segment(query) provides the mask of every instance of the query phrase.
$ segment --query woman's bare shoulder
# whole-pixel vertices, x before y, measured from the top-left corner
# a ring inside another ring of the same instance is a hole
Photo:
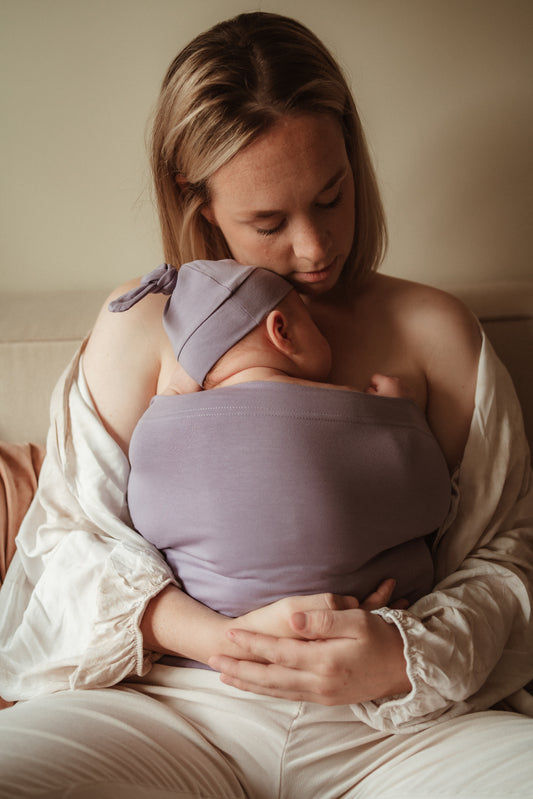
[[[461,459],[468,435],[474,406],[478,367],[482,336],[479,323],[470,310],[455,296],[438,288],[381,275],[369,289],[374,295],[373,306],[393,318],[395,331],[408,348],[417,367],[424,376],[427,388],[427,400],[426,413],[431,427],[439,442],[452,469]]]
[[[380,308],[407,332],[411,332],[415,338],[422,337],[419,344],[423,349],[461,342],[466,349],[478,353],[480,340],[479,324],[474,315],[459,298],[440,288],[383,274],[377,274],[367,288],[368,300],[375,308]]]
[[[465,308],[463,303],[451,293],[435,286],[378,272],[365,284],[365,289],[374,296],[383,298],[387,301],[400,302],[415,300],[433,305],[442,303],[456,305]]]
[[[90,336],[84,360],[90,362],[97,358],[101,358],[106,352],[108,356],[124,357],[131,353],[138,359],[148,356],[151,361],[158,356],[159,352],[165,341],[165,335],[162,323],[163,312],[168,296],[161,294],[149,294],[128,310],[121,312],[112,312],[109,307],[111,302],[139,285],[140,279],[136,278],[123,284],[112,291],[103,304]]]
[[[134,279],[116,288],[105,301],[93,328],[84,354],[83,367],[88,386],[97,409],[107,429],[126,451],[133,428],[156,392],[163,362],[168,358],[170,343],[162,325],[163,310],[168,298],[161,294],[149,294],[126,312],[111,312],[108,307],[110,302],[138,285],[140,279]]]

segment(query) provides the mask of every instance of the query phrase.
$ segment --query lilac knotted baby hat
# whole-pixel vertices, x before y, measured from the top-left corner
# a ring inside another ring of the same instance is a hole
[[[258,325],[265,317],[293,288],[284,278],[266,269],[250,266],[243,266],[230,259],[217,261],[199,260],[184,264],[178,270],[167,264],[163,264],[144,277],[139,286],[111,303],[108,308],[112,311],[126,311],[149,293],[170,294],[164,313],[163,323],[177,358],[183,369],[201,386],[206,375],[223,354]]]

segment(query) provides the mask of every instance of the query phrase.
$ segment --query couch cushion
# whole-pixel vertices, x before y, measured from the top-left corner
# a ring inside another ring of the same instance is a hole
[[[105,292],[92,291],[70,292],[3,294],[0,299],[0,439],[11,442],[44,444],[48,425],[50,396],[55,382],[90,329],[105,298]]]

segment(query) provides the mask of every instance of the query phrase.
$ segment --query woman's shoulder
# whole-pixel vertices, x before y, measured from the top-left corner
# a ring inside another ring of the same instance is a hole
[[[112,311],[110,307],[111,302],[139,286],[141,278],[135,278],[115,288],[108,296],[104,302],[96,320],[89,339],[85,359],[90,360],[94,352],[100,356],[104,351],[110,354],[115,353],[118,358],[127,357],[130,352],[140,358],[151,353],[152,359],[168,342],[162,323],[163,311],[168,297],[162,294],[148,294],[126,311]]]
[[[422,302],[435,308],[442,306],[455,306],[467,309],[459,299],[449,292],[440,288],[431,285],[394,276],[389,274],[378,272],[371,276],[364,287],[363,293],[367,293],[369,297],[378,297],[388,302],[400,303],[413,301]]]
[[[91,338],[110,335],[114,338],[108,343],[112,346],[114,342],[119,346],[131,346],[133,342],[130,336],[139,336],[146,340],[156,341],[161,339],[164,330],[162,324],[163,312],[169,296],[162,294],[149,293],[126,310],[111,310],[111,303],[125,295],[140,285],[141,278],[134,278],[116,287],[105,299],[95,322],[92,333]],[[114,339],[117,334],[118,338]]]
[[[161,294],[149,294],[128,310],[121,312],[112,312],[108,304],[139,285],[141,279],[134,279],[116,288],[106,299],[94,325],[83,358],[84,373],[95,404],[105,425],[125,450],[132,430],[140,416],[148,406],[151,398],[157,391],[163,369],[169,369],[175,362],[170,343],[162,324],[163,312],[168,296]]]
[[[132,319],[136,317],[149,319],[152,316],[160,321],[162,317],[163,310],[168,299],[168,295],[163,293],[149,292],[140,300],[131,306],[128,311],[111,311],[110,306],[112,302],[129,293],[140,286],[142,277],[135,277],[113,289],[107,297],[102,306],[102,313],[110,312],[115,318]]]
[[[417,339],[422,337],[419,344],[434,347],[437,342],[450,344],[460,342],[469,349],[478,350],[480,335],[479,323],[473,314],[461,300],[449,292],[437,287],[378,273],[369,282],[362,293],[362,302],[380,310],[407,334],[411,334]]]
[[[481,329],[478,321],[468,308],[455,296],[438,288],[381,275],[369,291],[374,293],[373,307],[381,307],[394,318],[394,331],[409,351],[417,367],[424,376],[427,388],[426,414],[431,427],[445,454],[451,469],[460,461],[468,435],[474,404],[481,340]]]

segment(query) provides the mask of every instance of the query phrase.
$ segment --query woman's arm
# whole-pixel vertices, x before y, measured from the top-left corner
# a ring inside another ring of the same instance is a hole
[[[141,627],[145,648],[159,653],[177,655],[207,664],[215,652],[223,652],[228,656],[238,656],[240,650],[235,646],[228,632],[234,628],[256,631],[285,638],[300,636],[291,623],[292,617],[296,614],[312,610],[323,611],[358,607],[358,602],[354,598],[325,594],[285,598],[236,619],[223,616],[195,600],[173,585],[169,585],[150,601],[142,618]],[[386,604],[392,593],[385,584],[381,587],[379,605],[374,598],[368,600],[377,607]]]
[[[358,599],[329,593],[313,595],[288,597],[234,619],[218,614],[190,597],[173,585],[169,585],[150,601],[142,618],[141,627],[145,648],[161,653],[178,655],[207,664],[216,653],[236,657],[240,655],[240,649],[233,639],[233,630],[243,630],[284,639],[306,639],[307,631],[301,624],[301,619],[310,614],[316,624],[319,619],[328,620],[330,611],[341,614],[359,607]],[[360,606],[369,611],[387,606],[394,590],[395,580],[388,579],[383,581],[371,595]],[[399,600],[394,607],[405,607],[405,601]],[[262,654],[256,657],[262,660]]]
[[[455,470],[462,458],[469,434],[475,402],[478,367],[481,345],[481,334],[478,322],[459,300],[441,291],[422,288],[429,293],[425,302],[423,293],[420,298],[418,310],[409,314],[409,339],[412,350],[417,353],[427,384],[427,399],[426,414],[429,424],[445,455],[451,472]]]
[[[162,316],[167,297],[161,294],[151,294],[125,313],[113,313],[108,310],[108,302],[138,285],[138,279],[120,287],[109,297],[101,311],[91,334],[84,354],[83,367],[85,377],[93,402],[106,429],[127,455],[132,432],[157,390],[162,380],[166,381],[171,372],[169,364],[176,362],[162,324]]]

